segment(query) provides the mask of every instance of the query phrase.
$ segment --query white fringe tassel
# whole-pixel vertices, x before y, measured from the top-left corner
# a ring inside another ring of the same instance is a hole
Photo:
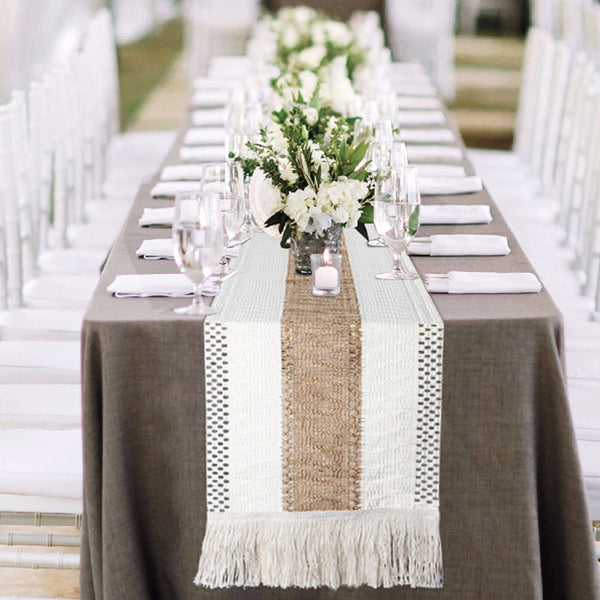
[[[352,586],[389,587],[400,585],[434,588],[442,587],[442,553],[437,509],[419,509],[405,511],[387,510],[363,510],[359,511],[262,514],[209,513],[195,584],[211,588],[260,585],[286,588],[294,586],[303,588]]]

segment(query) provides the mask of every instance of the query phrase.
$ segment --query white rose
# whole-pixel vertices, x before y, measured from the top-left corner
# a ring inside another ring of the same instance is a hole
[[[294,60],[303,67],[307,69],[317,69],[321,64],[326,55],[326,47],[319,45],[314,45],[306,48],[295,55]]]
[[[324,27],[326,36],[330,41],[339,46],[346,46],[352,43],[354,38],[352,32],[348,26],[344,23],[332,20],[325,23]]]
[[[292,48],[296,46],[300,41],[300,36],[297,28],[292,25],[288,25],[281,31],[280,40],[283,45],[288,48]]]
[[[302,25],[306,25],[316,18],[316,11],[312,8],[304,6],[300,6],[292,9],[292,17],[295,22]]]
[[[256,169],[250,180],[249,193],[250,206],[254,218],[257,224],[267,233],[275,237],[279,235],[277,228],[275,226],[267,228],[264,225],[265,221],[271,216],[283,208],[283,200],[278,189],[273,186],[261,169]]]
[[[306,107],[302,109],[307,122],[310,126],[312,126],[316,124],[318,120],[318,110],[312,107]]]

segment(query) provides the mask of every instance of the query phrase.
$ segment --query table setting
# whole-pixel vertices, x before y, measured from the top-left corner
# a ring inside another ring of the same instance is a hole
[[[139,190],[85,318],[83,337],[85,492],[81,598],[132,598],[391,599],[533,598],[570,597],[579,584],[585,599],[592,567],[576,557],[586,513],[564,385],[561,316],[465,154],[462,141],[427,74],[418,66],[392,62],[380,28],[369,19],[351,26],[304,7],[283,9],[258,21],[246,57],[218,57],[195,83],[186,122],[159,172]]]

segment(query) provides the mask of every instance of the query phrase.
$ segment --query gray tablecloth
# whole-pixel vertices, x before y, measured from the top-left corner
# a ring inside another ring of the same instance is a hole
[[[171,310],[189,299],[114,299],[105,289],[117,274],[176,272],[173,262],[136,259],[135,250],[144,238],[168,236],[168,230],[142,229],[136,224],[144,206],[167,206],[169,202],[150,199],[148,185],[142,187],[112,252],[85,320],[83,335],[83,397],[85,485],[81,583],[81,598],[99,600],[300,599],[525,600],[592,600],[597,592],[597,566],[592,556],[591,524],[587,514],[566,394],[561,316],[548,294],[473,296],[433,295],[445,325],[441,470],[441,529],[445,576],[443,590],[395,588],[380,591],[367,588],[331,590],[234,589],[213,591],[193,585],[205,524],[205,482],[202,320],[177,316]],[[530,264],[485,190],[468,196],[428,198],[424,202],[490,203],[495,220],[489,225],[422,228],[421,235],[450,231],[508,234],[512,253],[507,257],[457,258],[422,257],[413,259],[420,273],[453,270],[532,271]],[[166,162],[176,162],[174,150]]]

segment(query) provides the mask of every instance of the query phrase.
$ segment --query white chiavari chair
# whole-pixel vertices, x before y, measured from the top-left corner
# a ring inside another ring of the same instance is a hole
[[[199,76],[204,74],[212,57],[217,56],[243,54],[253,26],[257,20],[260,4],[257,0],[183,0],[183,12],[185,24],[184,37],[188,78],[191,83]]]
[[[582,49],[584,40],[583,25],[583,4],[584,0],[561,0],[561,37],[565,40],[575,49]]]
[[[405,2],[392,0],[385,2],[385,17],[389,44],[395,60],[419,62],[424,65],[441,95],[447,100],[452,100],[455,96],[456,91],[454,61],[454,29],[456,4],[455,0],[424,0]]]
[[[539,28],[533,27],[528,30],[525,46],[517,111],[513,147],[511,151],[468,149],[469,158],[486,182],[496,180],[506,181],[506,169],[510,170],[512,180],[519,179],[519,183],[531,175],[531,161],[534,149],[534,138],[539,145],[544,132],[536,133],[536,129],[544,124],[546,113],[538,114],[538,107],[542,91],[549,95],[556,44],[548,32]],[[546,83],[546,88],[542,89],[542,81]],[[545,100],[546,111],[549,105]]]

